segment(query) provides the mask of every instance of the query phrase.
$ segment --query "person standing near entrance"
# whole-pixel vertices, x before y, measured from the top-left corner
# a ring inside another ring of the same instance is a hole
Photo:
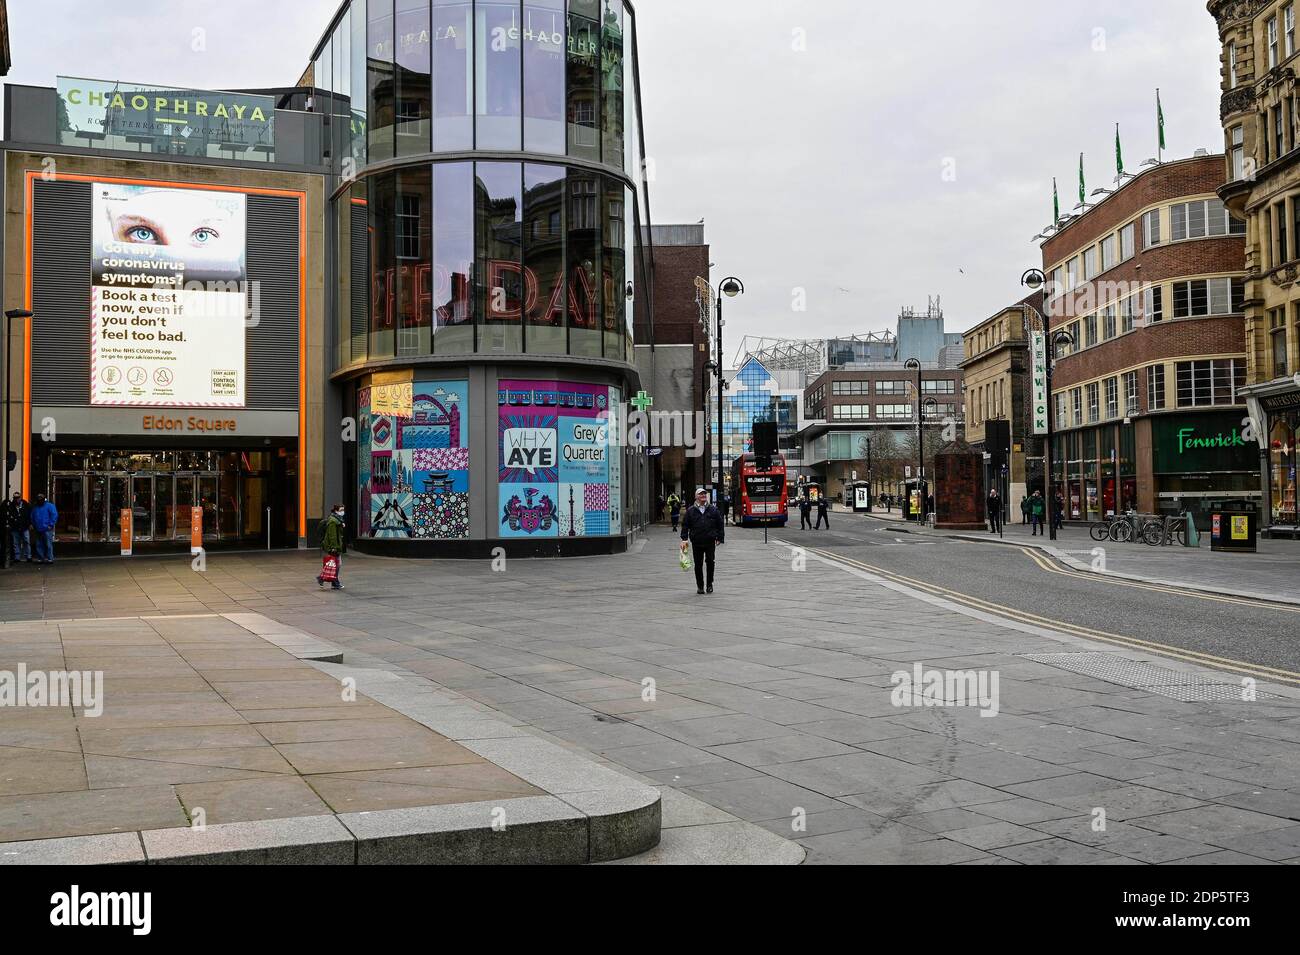
[[[814,529],[820,529],[824,521],[828,530],[829,528],[829,521],[828,517],[829,507],[829,499],[824,495],[820,495],[817,500],[816,504],[817,510],[817,521]]]
[[[686,549],[688,545],[692,548],[695,574],[698,594],[712,593],[715,573],[716,547],[725,543],[725,524],[718,508],[709,502],[709,495],[705,488],[699,487],[696,492],[694,505],[688,508],[681,525],[682,550]]]
[[[1063,518],[1065,503],[1063,496],[1059,492],[1055,492],[1052,504],[1051,518],[1053,529],[1059,532],[1063,530]]]
[[[13,561],[32,561],[30,534],[32,508],[19,491],[15,491],[11,500],[6,505],[6,518]]]
[[[1028,524],[1029,522],[1031,507],[1031,500],[1029,495],[1022,496],[1020,507],[1022,514],[1022,524]]]
[[[1042,495],[1042,491],[1036,490],[1031,500],[1031,519],[1032,527],[1031,536],[1036,536],[1044,532],[1044,516],[1046,503]]]
[[[986,501],[986,507],[990,533],[999,533],[1002,525],[1002,500],[996,487],[989,491]]]
[[[678,530],[682,507],[681,500],[676,491],[673,491],[668,498],[668,503],[672,524],[672,529],[675,533]]]
[[[344,519],[345,512],[343,504],[335,504],[331,513],[320,525],[320,535],[321,547],[326,557],[333,557],[335,562],[335,570],[332,578],[327,577],[323,569],[321,574],[317,576],[318,585],[322,588],[328,579],[333,590],[341,590],[345,588],[341,581],[341,554],[345,546],[344,535],[345,524]]]
[[[30,521],[33,533],[33,545],[36,563],[51,565],[54,561],[54,534],[59,514],[53,503],[47,500],[45,494],[38,492],[35,505],[31,511]]]

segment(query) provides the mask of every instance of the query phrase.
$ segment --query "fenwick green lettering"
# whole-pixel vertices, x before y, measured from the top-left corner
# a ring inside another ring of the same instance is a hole
[[[1196,428],[1190,427],[1184,427],[1178,430],[1179,448],[1179,455],[1188,449],[1200,449],[1245,446],[1246,442],[1239,434],[1237,429],[1233,428],[1230,434],[1219,433],[1208,437],[1193,437]]]

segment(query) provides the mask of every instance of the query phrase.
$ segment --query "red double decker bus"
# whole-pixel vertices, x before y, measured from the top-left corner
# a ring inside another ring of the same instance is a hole
[[[733,523],[747,526],[768,524],[785,525],[788,518],[788,506],[785,458],[780,453],[773,455],[770,469],[758,469],[753,454],[746,453],[739,456],[732,464],[731,496],[731,518]]]

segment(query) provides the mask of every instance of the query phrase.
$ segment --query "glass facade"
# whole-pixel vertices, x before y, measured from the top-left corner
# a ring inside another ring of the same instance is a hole
[[[329,114],[349,116],[350,139],[334,134],[343,184],[333,198],[337,249],[337,368],[353,381],[358,430],[357,477],[358,537],[372,540],[470,540],[488,538],[617,537],[643,509],[644,459],[606,443],[606,431],[633,384],[633,329],[645,204],[634,66],[633,13],[616,0],[351,0],[312,63],[318,91],[330,76]],[[514,356],[549,356],[534,378],[499,369]],[[500,389],[500,408],[473,398],[480,368]],[[497,461],[469,459],[483,431],[497,433]],[[601,368],[599,374],[568,375],[586,365]]]
[[[791,473],[802,464],[800,443],[796,437],[799,427],[799,405],[801,390],[786,392],[767,368],[757,359],[751,358],[730,379],[723,401],[723,436],[724,480],[729,478],[731,465],[740,454],[751,453],[753,424],[757,421],[776,421],[779,451],[785,456],[787,468]],[[710,437],[716,449],[717,430],[715,425]],[[710,469],[716,474],[716,459]]]
[[[630,361],[644,189],[633,73],[633,16],[615,0],[352,0],[312,63],[318,97],[333,121],[350,124],[342,159],[351,162],[356,179],[335,197],[341,279],[337,286],[338,366],[402,357],[532,354]],[[607,170],[566,165],[566,156],[597,163]],[[362,272],[370,292],[358,294]]]

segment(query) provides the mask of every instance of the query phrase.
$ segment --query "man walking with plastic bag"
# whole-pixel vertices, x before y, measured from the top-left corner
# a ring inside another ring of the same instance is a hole
[[[709,495],[705,488],[699,487],[696,492],[694,504],[688,508],[682,520],[681,535],[683,553],[690,547],[692,551],[698,594],[713,593],[716,547],[725,543],[725,523],[718,508],[709,502]]]

